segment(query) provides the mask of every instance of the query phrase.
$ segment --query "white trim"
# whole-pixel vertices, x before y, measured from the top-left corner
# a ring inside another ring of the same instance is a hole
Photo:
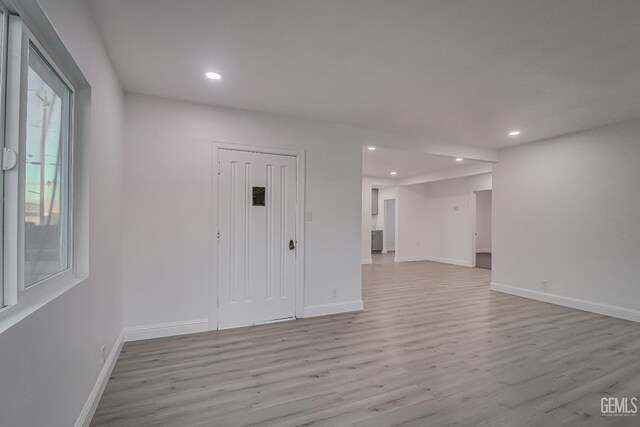
[[[372,260],[372,258],[364,258],[361,260],[361,264],[364,265],[369,265],[373,263]]]
[[[8,45],[7,39],[9,22],[9,12],[1,2],[0,5],[0,14],[1,18],[0,27],[1,32],[0,37],[0,128],[5,129],[6,83],[6,73],[7,69],[6,65]],[[3,265],[0,265],[0,308],[4,306],[4,280]],[[5,165],[5,159],[2,157],[6,154],[4,150],[8,150],[10,148],[5,146],[5,134],[0,134],[0,147],[3,151],[1,157],[3,166]],[[0,173],[0,200],[4,200],[4,173]],[[4,224],[4,206],[0,206],[0,224]],[[0,242],[0,260],[4,260],[4,244]],[[0,231],[0,237],[4,233]]]
[[[28,58],[28,38],[25,25],[19,16],[9,16],[8,38],[9,42],[8,49],[6,88],[5,134],[4,146],[18,153],[18,162],[16,167],[4,173],[4,189],[3,246],[3,266],[4,306],[17,306],[21,281],[19,273],[22,253],[24,219],[20,211],[24,204],[20,202],[20,187],[23,164],[22,154],[23,124],[26,114],[26,81]]]
[[[616,306],[584,300],[576,298],[529,289],[517,287],[491,282],[490,287],[491,290],[517,296],[580,310],[608,316],[636,322],[640,322],[640,311]]]
[[[124,327],[124,341],[126,342],[165,337],[204,332],[209,331],[209,319],[204,319],[200,319],[184,321],[164,323],[129,327]]]
[[[324,304],[304,307],[304,318],[329,315],[343,313],[359,311],[363,310],[363,300],[354,300],[356,301],[340,302]]]
[[[75,427],[85,427],[89,426],[104,390],[123,346],[124,341],[123,336],[123,332],[121,332],[114,344],[109,355],[106,360],[100,373],[79,415],[75,424]]]
[[[462,260],[450,259],[437,257],[425,256],[412,256],[410,257],[395,257],[394,260],[396,262],[405,262],[428,261],[449,264],[461,266],[466,267],[472,267],[468,261]]]
[[[211,204],[215,204],[216,208],[212,210],[212,234],[212,261],[215,271],[212,278],[209,295],[209,330],[217,330],[219,325],[218,318],[219,313],[218,308],[218,247],[217,243],[218,221],[218,211],[219,207],[218,200],[218,176],[217,171],[218,151],[222,149],[280,155],[286,155],[296,157],[297,170],[296,219],[296,300],[295,317],[304,317],[305,264],[305,206],[306,194],[305,173],[306,155],[305,150],[298,150],[228,143],[213,140],[212,167],[212,179]]]
[[[449,259],[445,258],[435,257],[428,257],[427,261],[449,264],[466,267],[470,267],[472,266],[470,262],[466,260]]]
[[[224,330],[244,328],[246,327],[253,326],[266,325],[275,323],[279,323],[296,320],[296,318],[294,317],[287,317],[285,318],[275,319],[248,324],[232,325],[219,328],[220,331]]]

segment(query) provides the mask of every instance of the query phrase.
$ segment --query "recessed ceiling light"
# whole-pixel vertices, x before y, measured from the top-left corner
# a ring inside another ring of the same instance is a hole
[[[214,72],[207,72],[206,74],[205,72],[205,77],[212,80],[219,80],[223,77],[218,73]]]
[[[521,134],[521,131],[517,130],[513,130],[515,131],[511,131],[507,134],[510,136],[517,136]]]
[[[376,149],[376,147],[374,146],[370,146],[369,145],[368,150],[373,151],[377,150]]]
[[[460,162],[464,160],[464,159],[459,157],[455,159],[457,162]]]
[[[397,175],[397,172],[396,171],[392,171],[391,173],[390,171],[390,175]]]

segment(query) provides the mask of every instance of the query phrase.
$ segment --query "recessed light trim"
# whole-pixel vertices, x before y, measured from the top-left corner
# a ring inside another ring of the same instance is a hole
[[[521,131],[519,130],[513,130],[508,133],[509,136],[514,137],[512,136],[517,136],[521,134]]]
[[[456,162],[460,162],[464,160],[463,158],[459,157],[455,159]]]
[[[374,146],[370,146],[369,145],[368,150],[373,151],[377,150],[376,149],[376,147]]]
[[[397,172],[396,171],[392,171],[391,170],[390,175],[397,175]]]
[[[206,78],[212,80],[219,80],[223,77],[218,73],[214,72],[208,72],[204,74]]]

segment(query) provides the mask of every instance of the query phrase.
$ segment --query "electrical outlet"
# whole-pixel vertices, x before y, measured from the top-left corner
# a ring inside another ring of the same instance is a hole
[[[337,298],[338,296],[338,288],[333,288],[332,291],[332,296],[333,298]]]
[[[548,281],[546,280],[542,280],[541,283],[541,289],[545,290],[548,289]]]
[[[305,214],[305,221],[309,222],[313,220],[313,215],[312,211],[306,211]]]
[[[102,363],[105,363],[106,359],[106,346],[104,345],[102,345],[101,350],[101,359]]]

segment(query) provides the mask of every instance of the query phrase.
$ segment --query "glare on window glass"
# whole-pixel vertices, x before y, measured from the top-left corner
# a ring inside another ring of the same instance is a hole
[[[29,61],[27,94],[26,136],[24,178],[25,186],[24,201],[25,245],[24,282],[27,287],[69,268],[69,173],[70,115],[71,91],[35,50],[32,46],[29,53]]]

